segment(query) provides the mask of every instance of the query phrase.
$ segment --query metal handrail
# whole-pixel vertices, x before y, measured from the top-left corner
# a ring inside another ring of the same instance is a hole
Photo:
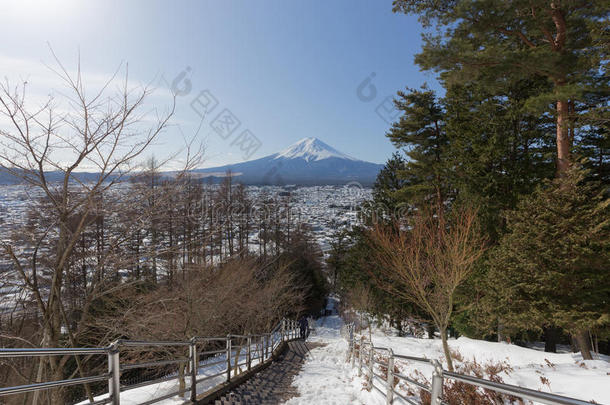
[[[348,324],[344,326],[348,343],[348,358],[351,362],[352,367],[355,367],[357,357],[358,376],[362,376],[362,370],[367,371],[367,384],[369,390],[373,388],[377,389],[385,396],[387,405],[393,404],[395,396],[410,404],[416,403],[398,392],[394,389],[394,377],[416,386],[430,393],[432,405],[446,404],[442,401],[443,382],[446,377],[464,383],[533,401],[550,405],[585,405],[590,403],[582,400],[534,390],[514,385],[500,383],[444,370],[438,360],[396,354],[389,348],[373,346],[371,342],[366,341],[364,337],[356,338],[353,324]],[[432,376],[432,386],[428,387],[421,383],[402,374],[394,372],[394,363],[396,359],[423,363],[431,365],[434,369]],[[387,363],[379,362],[373,355],[375,351],[387,351]],[[375,378],[386,381],[386,393],[373,383]],[[375,363],[387,367],[386,377],[375,371]],[[357,343],[360,348],[355,348]]]
[[[127,386],[121,386],[120,381],[121,372],[141,368],[151,368],[166,365],[188,363],[188,371],[183,377],[190,379],[190,387],[166,394],[145,403],[153,403],[190,391],[190,401],[195,402],[197,395],[196,384],[225,374],[227,381],[243,372],[240,367],[246,365],[248,372],[251,368],[252,360],[269,361],[273,355],[283,342],[298,338],[299,334],[296,321],[283,319],[269,333],[245,335],[228,335],[224,337],[194,337],[187,341],[165,341],[117,340],[107,347],[93,348],[0,348],[0,358],[7,358],[74,355],[106,355],[109,372],[101,375],[7,387],[0,387],[0,398],[4,396],[49,389],[57,387],[84,384],[103,381],[108,381],[108,398],[96,401],[91,404],[105,404],[120,405],[120,392],[182,377],[175,374]],[[170,347],[189,347],[189,357],[175,357],[164,360],[130,364],[120,364],[120,348],[147,348]],[[198,378],[199,368],[209,368],[219,364],[226,364],[226,369],[214,374]],[[210,342],[224,343],[225,348],[216,350],[198,351],[198,345],[205,345]],[[226,354],[222,360],[209,363],[200,360],[200,355],[218,355],[222,353]],[[231,343],[234,338],[247,339],[247,343],[238,346]],[[246,361],[236,363],[232,361],[233,355],[246,356]]]
[[[134,369],[145,368],[157,367],[166,365],[184,363],[189,361],[189,358],[179,358],[177,359],[171,359],[167,360],[155,361],[140,363],[121,365],[120,370],[122,371]]]
[[[218,377],[219,376],[225,374],[226,371],[223,370],[215,374],[209,375],[205,375],[205,376],[198,379],[196,379],[196,383],[202,382],[212,378]]]
[[[411,405],[419,405],[419,403],[412,400],[403,395],[399,392],[395,390],[393,390],[393,395],[395,395],[407,403]]]
[[[222,341],[226,340],[226,337],[195,337],[191,339],[193,339],[197,341]]]
[[[394,354],[394,357],[399,359],[412,361],[426,363],[430,364],[431,362],[431,360],[423,357],[418,357],[402,355]]]
[[[109,348],[2,348],[0,351],[0,358],[27,357],[57,355],[84,355],[107,354]]]
[[[443,375],[462,382],[498,392],[515,396],[530,400],[553,405],[553,404],[572,405],[582,405],[591,404],[589,402],[554,394],[546,393],[518,386],[490,381],[474,377],[447,371],[443,371]]]
[[[220,364],[222,363],[222,364],[226,363],[226,360],[224,359],[221,360],[209,363],[204,363],[203,366],[205,367],[209,367]]]
[[[223,349],[217,349],[219,350],[215,350],[203,351],[198,354],[203,355],[216,354],[223,353],[227,350]]]
[[[150,341],[128,340],[120,340],[116,342],[118,342],[121,346],[130,347],[155,346],[159,347],[170,346],[188,346],[192,343],[189,341]]]
[[[35,391],[56,387],[74,385],[83,384],[107,380],[109,375],[107,374],[102,375],[61,380],[49,382],[38,383],[16,386],[12,387],[0,388],[0,396],[10,395]]]
[[[421,389],[426,390],[424,391],[430,392],[430,387],[427,386],[411,378],[399,373],[394,373],[394,377],[396,377],[402,380],[404,380],[412,384],[417,386]]]

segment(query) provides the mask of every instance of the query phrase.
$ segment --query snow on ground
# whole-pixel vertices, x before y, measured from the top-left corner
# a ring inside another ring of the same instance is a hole
[[[580,353],[547,353],[506,343],[490,342],[461,337],[449,341],[450,349],[462,355],[465,361],[475,361],[480,364],[506,362],[513,368],[512,372],[499,374],[505,383],[576,398],[587,401],[594,400],[599,403],[610,404],[610,357],[601,355],[595,360],[583,361]],[[406,337],[387,336],[380,329],[374,329],[372,338],[374,346],[391,347],[396,354],[440,359],[446,369],[440,338],[434,340]],[[433,369],[422,364],[401,362],[398,366],[403,374],[410,375],[416,369],[420,369],[429,381]]]
[[[506,362],[514,369],[510,372],[500,374],[504,382],[529,388],[604,404],[610,404],[610,357],[601,355],[597,360],[583,361],[579,353],[546,353],[505,343],[488,342],[461,337],[449,341],[451,350],[459,352],[465,361],[476,361],[480,364]],[[346,362],[348,345],[340,332],[342,321],[337,315],[319,319],[310,341],[327,344],[311,350],[300,374],[295,377],[293,384],[298,388],[300,396],[287,401],[286,405],[325,404],[335,404],[378,405],[385,404],[385,398],[374,389],[370,392],[364,389],[365,380],[357,375],[357,369]],[[433,340],[408,337],[390,336],[393,332],[373,328],[372,337],[374,346],[391,347],[395,354],[399,354],[443,360],[442,348],[440,339]],[[430,381],[433,367],[424,364],[400,362],[396,364],[403,375],[412,375],[417,368]],[[407,388],[402,382],[398,388],[403,394],[407,393]],[[385,388],[377,379],[375,383],[379,388]]]
[[[348,346],[347,342],[341,334],[342,320],[338,315],[319,318],[308,340],[313,343],[321,343],[325,345],[311,349],[301,371],[292,382],[298,388],[300,396],[291,399],[284,404],[289,405],[348,405],[380,405],[385,404],[385,399],[375,393],[364,390],[365,379],[357,377],[357,370],[352,368],[347,360]],[[336,300],[331,298],[327,305],[327,309],[336,312]]]
[[[353,385],[359,383],[352,378],[353,372],[350,364],[346,362],[346,357],[348,345],[344,338],[340,334],[342,322],[339,316],[330,316],[319,319],[308,341],[325,344],[325,346],[315,348],[311,350],[300,374],[295,377],[293,384],[298,388],[300,396],[287,401],[285,405],[309,405],[313,404],[328,405],[334,404],[338,405],[345,404],[361,405],[365,403],[359,397],[359,389]]]

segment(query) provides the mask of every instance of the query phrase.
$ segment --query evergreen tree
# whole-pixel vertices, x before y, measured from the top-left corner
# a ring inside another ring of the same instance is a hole
[[[347,230],[340,230],[335,232],[330,243],[330,250],[328,258],[325,260],[328,267],[333,292],[337,292],[339,274],[345,266],[345,262],[350,242],[348,238],[349,236]]]
[[[516,209],[507,215],[509,231],[492,254],[487,286],[493,293],[488,296],[490,309],[496,312],[506,325],[522,329],[539,329],[557,325],[572,334],[580,349],[584,359],[591,359],[588,343],[588,330],[607,331],[610,324],[610,315],[608,265],[610,261],[610,201],[593,183],[584,181],[587,173],[577,166],[568,170],[564,176],[548,183],[523,200]]]
[[[399,99],[395,101],[396,107],[404,113],[397,122],[393,124],[387,136],[397,148],[403,148],[407,158],[406,167],[398,173],[403,182],[402,189],[393,196],[414,205],[425,205],[432,204],[437,208],[439,213],[444,212],[444,205],[450,193],[449,178],[445,159],[446,149],[448,142],[445,126],[443,107],[433,92],[425,86],[420,90],[410,90],[406,92],[398,92]]]
[[[592,105],[587,103],[590,94],[607,94],[608,80],[606,69],[608,28],[607,21],[610,9],[606,1],[513,0],[509,2],[502,0],[456,0],[452,1],[408,0],[394,0],[394,12],[419,13],[421,22],[427,27],[437,24],[438,34],[425,35],[423,50],[415,59],[422,68],[439,71],[445,84],[473,82],[485,83],[491,90],[504,81],[541,76],[549,82],[549,89],[528,98],[528,106],[537,112],[553,115],[555,120],[558,174],[565,172],[569,166],[576,129],[594,125],[589,118],[605,108],[604,96]]]
[[[601,182],[606,185],[610,185],[610,132],[607,125],[599,127],[591,127],[581,133],[580,140],[577,150],[579,155],[587,158],[585,165],[590,171],[591,178]]]
[[[372,192],[374,205],[381,206],[387,208],[389,212],[393,212],[405,203],[401,197],[401,191],[407,183],[402,177],[407,169],[407,162],[400,152],[395,152],[378,174]]]
[[[488,92],[485,87],[478,84],[454,85],[448,91],[444,101],[448,140],[447,159],[452,169],[450,173],[456,194],[457,202],[461,204],[474,204],[479,208],[480,222],[492,243],[503,233],[504,223],[501,214],[503,210],[514,209],[520,196],[531,193],[540,181],[553,176],[552,141],[549,129],[550,122],[547,117],[531,114],[524,105],[528,97],[545,89],[547,84],[539,79],[506,82],[501,95]]]

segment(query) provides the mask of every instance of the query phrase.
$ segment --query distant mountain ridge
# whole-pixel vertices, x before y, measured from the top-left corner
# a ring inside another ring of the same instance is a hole
[[[225,176],[229,170],[236,181],[246,184],[257,185],[283,185],[287,184],[308,185],[338,185],[350,182],[357,182],[363,185],[372,185],[383,165],[360,160],[343,153],[325,143],[317,138],[312,137],[302,139],[280,152],[258,159],[240,163],[211,168],[193,170],[202,177],[219,179]]]
[[[203,169],[192,170],[193,177],[219,182],[230,171],[233,178],[238,182],[249,185],[285,185],[289,184],[304,185],[340,185],[352,182],[357,182],[366,186],[372,185],[383,165],[360,160],[341,152],[318,139],[313,137],[303,139],[285,149],[280,152],[258,159],[235,164]],[[19,176],[15,176],[0,167],[0,185],[18,184],[24,182]],[[99,174],[90,172],[79,172],[72,174],[75,179],[85,182],[97,180]],[[51,182],[63,180],[63,173],[58,171],[51,171],[46,173],[47,180]],[[163,172],[169,177],[174,176],[175,172]]]
[[[19,169],[13,169],[16,175],[4,168],[0,167],[0,185],[16,185],[24,183],[23,176],[29,173]],[[75,172],[71,175],[73,179],[78,179],[79,182],[89,182],[96,181],[99,177],[99,173],[91,172]],[[64,177],[64,173],[60,171],[46,171],[45,173],[46,181],[51,183],[63,181]],[[118,176],[115,175],[109,176],[108,180],[114,179]],[[34,177],[35,173],[30,173],[28,177]]]

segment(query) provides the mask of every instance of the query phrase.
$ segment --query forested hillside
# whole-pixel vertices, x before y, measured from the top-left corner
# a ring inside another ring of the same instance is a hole
[[[543,339],[546,351],[555,352],[558,343],[568,344],[591,360],[591,351],[609,353],[610,297],[610,139],[608,133],[608,11],[603,2],[487,1],[434,2],[411,0],[395,0],[394,12],[416,15],[429,32],[415,61],[423,69],[438,73],[443,90],[437,93],[426,86],[398,91],[394,104],[400,115],[386,134],[397,149],[376,180],[373,200],[361,208],[368,223],[354,231],[337,235],[330,261],[338,276],[337,287],[357,309],[375,314],[389,314],[399,329],[404,319],[419,320],[442,333],[524,344]]]

